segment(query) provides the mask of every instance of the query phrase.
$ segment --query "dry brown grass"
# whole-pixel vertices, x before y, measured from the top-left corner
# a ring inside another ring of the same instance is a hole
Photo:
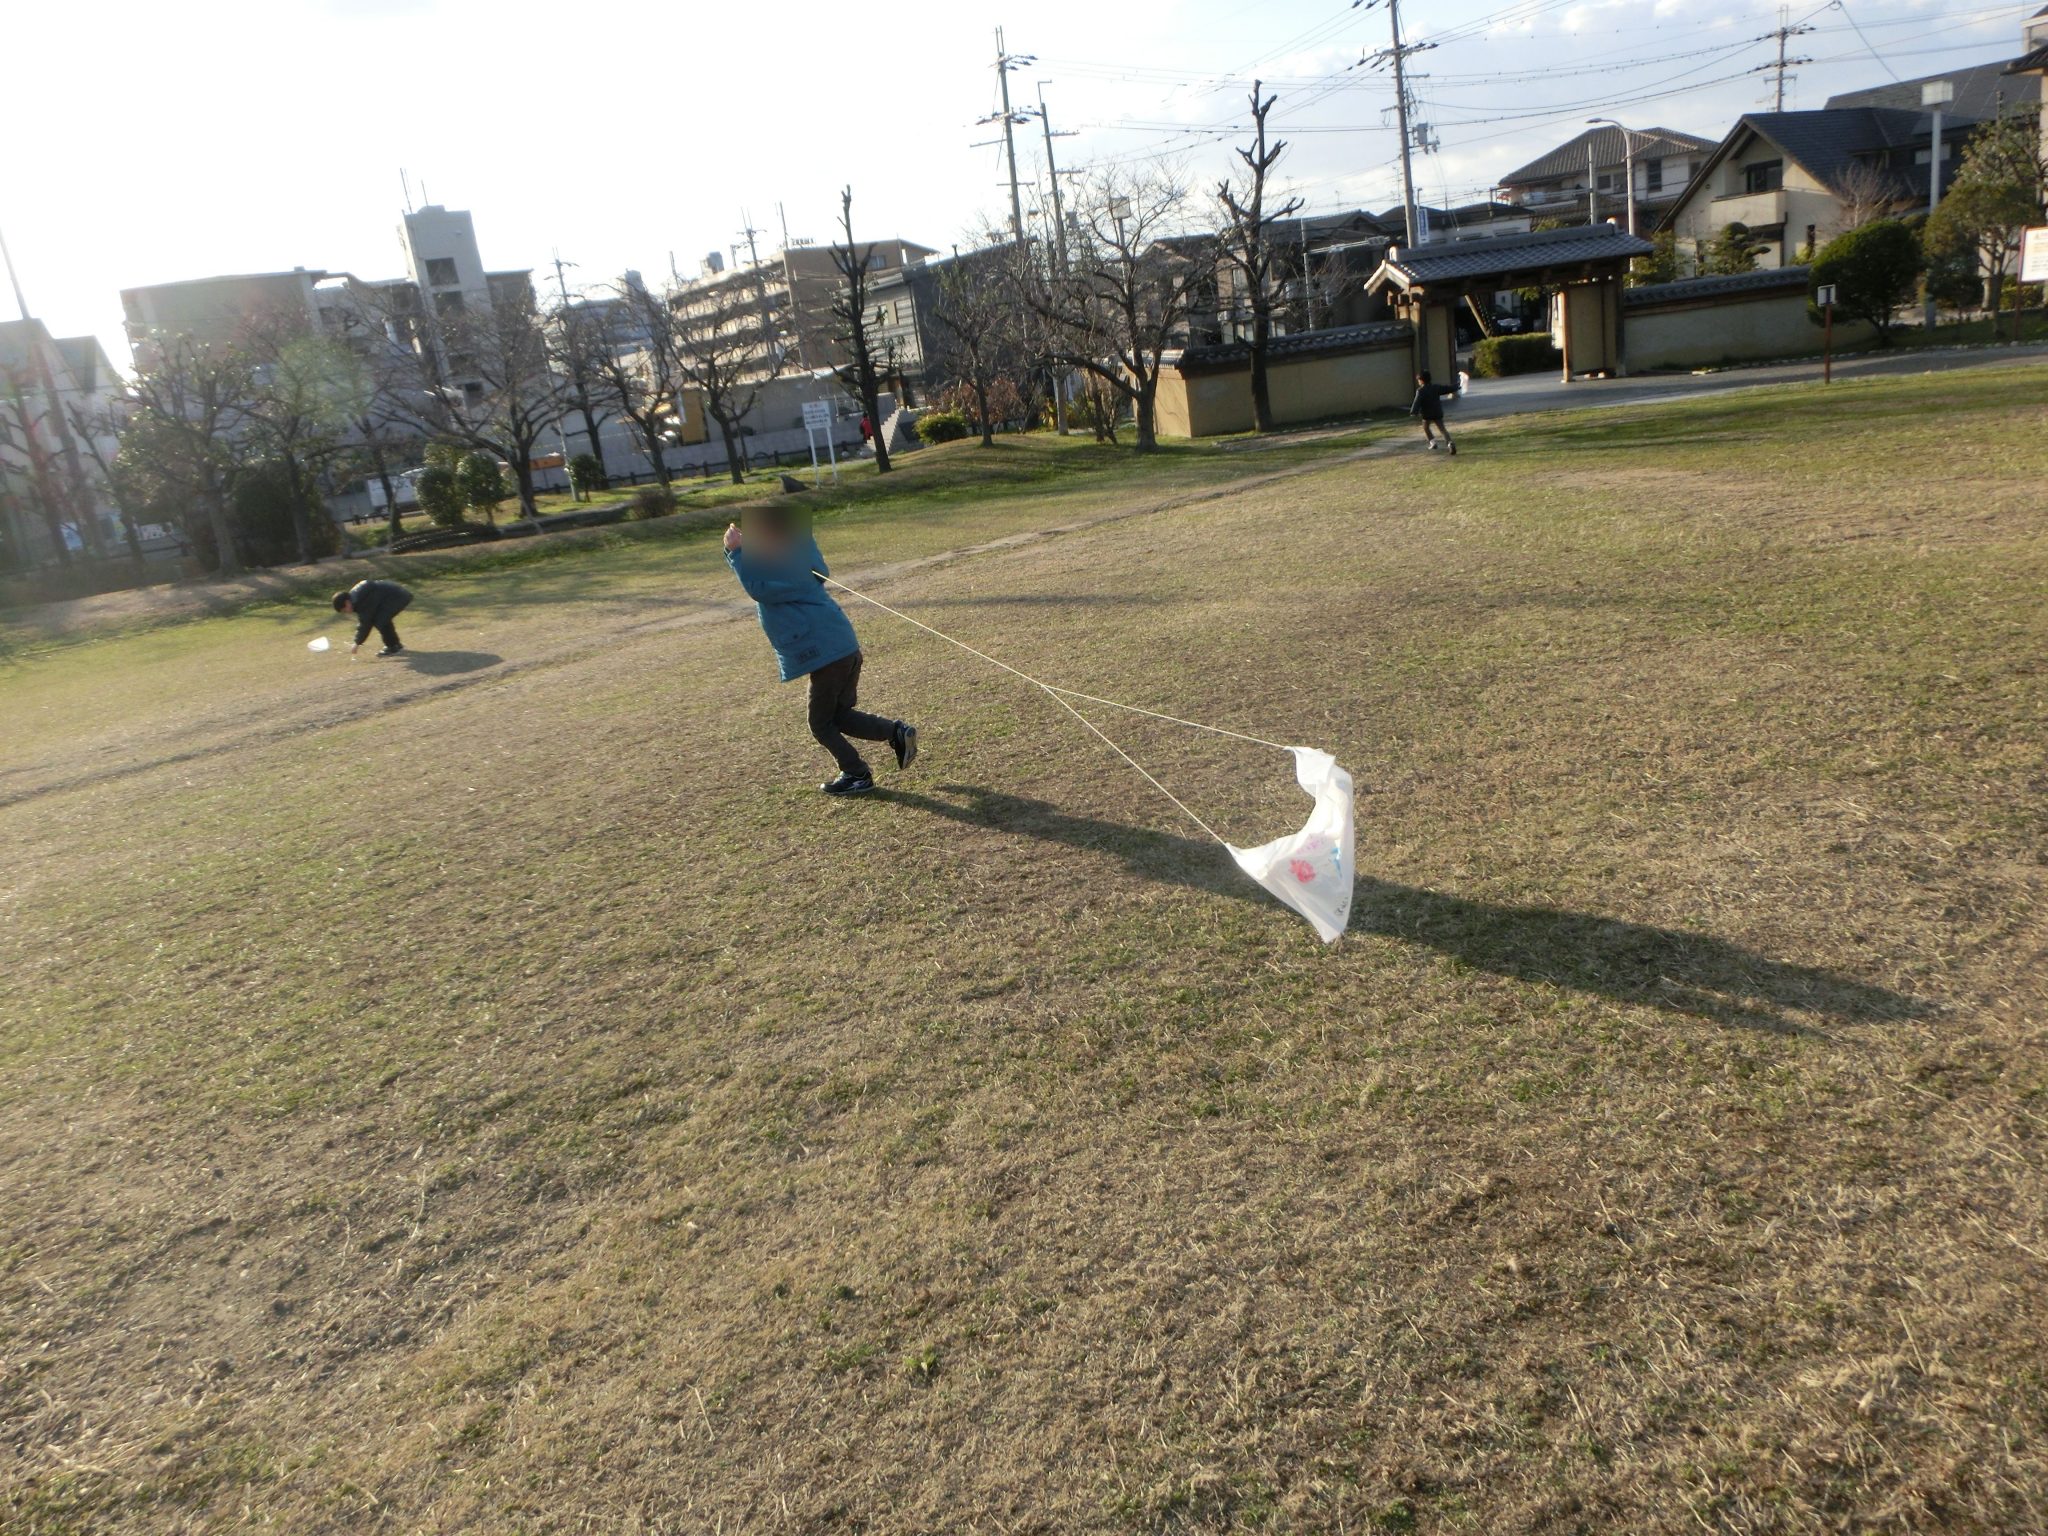
[[[867,804],[822,803],[821,762],[707,550],[685,545],[614,565],[425,589],[408,640],[496,660],[438,677],[304,664],[290,624],[259,613],[56,653],[0,677],[0,700],[42,734],[1,757],[6,1025],[0,1027],[0,1523],[9,1531],[1530,1531],[2021,1531],[2048,1527],[2042,691],[2046,370],[1524,422],[1469,434],[1465,455],[1360,462],[879,579],[877,595],[1072,687],[1330,747],[1359,779],[1362,887],[1350,935],[1327,951],[1043,700],[877,615],[861,614],[872,704],[921,719],[926,760]],[[1272,754],[1105,719],[1228,836],[1269,837],[1302,809]],[[825,530],[848,576],[943,548],[944,519]],[[963,545],[1007,531],[967,508]]]

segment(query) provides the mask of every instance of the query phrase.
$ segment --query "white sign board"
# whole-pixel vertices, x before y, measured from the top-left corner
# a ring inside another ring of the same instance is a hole
[[[1830,284],[1819,286],[1816,291],[1815,302],[1819,305],[1825,307],[1834,305],[1837,301],[1837,285]]]
[[[803,405],[803,417],[814,473],[814,486],[822,482],[817,452],[818,434],[823,434],[835,484],[838,480],[834,431],[834,407],[830,401],[805,401]]]
[[[2048,226],[2028,228],[2023,232],[2019,281],[2025,283],[2048,282]]]

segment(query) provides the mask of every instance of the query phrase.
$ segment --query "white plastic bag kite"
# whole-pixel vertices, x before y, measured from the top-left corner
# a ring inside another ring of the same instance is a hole
[[[327,636],[321,635],[307,642],[307,649],[315,653],[327,651],[330,647],[330,642]]]
[[[1299,831],[1249,850],[1225,844],[1241,870],[1306,918],[1326,945],[1335,941],[1348,926],[1354,883],[1353,779],[1325,750],[1293,746],[1298,782],[1316,801],[1307,821]]]

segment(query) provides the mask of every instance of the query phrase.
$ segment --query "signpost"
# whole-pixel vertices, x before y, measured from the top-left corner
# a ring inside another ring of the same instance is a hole
[[[817,450],[819,433],[824,436],[835,485],[839,482],[833,429],[834,413],[832,403],[828,401],[808,401],[803,403],[803,417],[814,473],[814,486],[822,483]]]
[[[1816,301],[1824,310],[1824,384],[1831,383],[1832,359],[1832,312],[1836,301],[1837,284],[1819,285],[1816,291]]]
[[[2023,283],[2048,283],[2048,226],[2026,228],[2022,236],[2019,281]]]

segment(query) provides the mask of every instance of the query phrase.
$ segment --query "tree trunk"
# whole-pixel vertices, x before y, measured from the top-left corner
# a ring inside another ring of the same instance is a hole
[[[287,491],[291,509],[293,528],[299,564],[317,563],[312,548],[310,519],[301,494],[299,466],[294,455],[287,451],[283,460],[287,481]]]
[[[1156,449],[1155,404],[1157,378],[1156,373],[1145,380],[1133,394],[1134,416],[1136,431],[1135,449],[1139,452],[1149,452]]]
[[[598,489],[609,489],[609,479],[599,435],[598,425],[590,408],[586,403],[581,409],[589,444],[589,451],[598,463]]]
[[[871,381],[864,386],[862,394],[862,404],[872,428],[872,439],[875,450],[878,475],[888,473],[891,467],[885,438],[884,425],[879,413],[879,391],[876,385]]]
[[[993,429],[988,404],[987,384],[984,376],[977,375],[973,381],[981,430],[981,443],[983,447],[993,447]]]
[[[530,453],[530,449],[521,451],[515,467],[515,478],[522,513],[527,520],[537,522],[538,515]],[[491,514],[491,522],[495,527],[495,517]]]
[[[386,458],[381,447],[372,447],[372,464],[374,473],[384,494],[387,514],[389,537],[394,541],[402,536],[402,520]]]
[[[648,456],[653,466],[659,484],[667,488],[671,484],[670,472],[665,460],[665,449],[658,430],[642,422],[642,430]]]
[[[1250,376],[1255,432],[1262,435],[1273,430],[1267,369],[1267,349],[1270,333],[1270,318],[1262,305],[1254,309],[1252,340],[1250,344]]]
[[[738,446],[732,423],[722,413],[714,418],[718,421],[728,470],[733,485],[744,484],[744,475],[738,451]]]
[[[201,488],[201,497],[216,544],[216,571],[223,575],[239,575],[243,568],[226,509],[226,494],[216,475],[209,472]]]
[[[56,552],[57,560],[60,565],[68,566],[71,562],[71,554],[63,535],[64,523],[61,511],[48,493],[39,487],[37,500],[42,508],[50,539]]]

